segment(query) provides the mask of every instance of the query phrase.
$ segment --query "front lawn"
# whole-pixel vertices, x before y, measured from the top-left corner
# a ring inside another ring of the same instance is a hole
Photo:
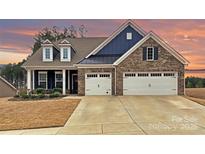
[[[186,98],[187,98],[200,104],[205,106],[205,88],[186,88]]]
[[[8,100],[4,98],[0,98],[0,130],[8,130],[21,129],[34,128],[55,127],[60,126],[64,126],[67,121],[79,103],[81,99],[64,99],[52,100],[30,101],[8,101]]]

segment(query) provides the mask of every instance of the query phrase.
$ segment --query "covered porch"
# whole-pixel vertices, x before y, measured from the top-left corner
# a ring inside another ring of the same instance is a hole
[[[55,88],[60,88],[62,89],[62,93],[63,95],[70,94],[78,94],[78,71],[75,69],[69,69],[71,70],[65,69],[27,69],[27,90],[29,91],[34,90],[38,88],[42,88],[47,90],[51,90]]]

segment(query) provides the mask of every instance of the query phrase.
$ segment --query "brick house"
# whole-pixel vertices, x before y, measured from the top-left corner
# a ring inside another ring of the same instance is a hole
[[[184,74],[185,66],[189,63],[187,60],[152,31],[148,33],[131,21],[132,20],[128,20],[107,38],[101,37],[75,38],[69,38],[54,42],[47,40],[43,42],[42,46],[38,51],[28,58],[26,62],[21,66],[27,70],[27,86],[28,90],[39,88],[52,89],[56,87],[63,89],[63,94],[94,95],[184,95]]]

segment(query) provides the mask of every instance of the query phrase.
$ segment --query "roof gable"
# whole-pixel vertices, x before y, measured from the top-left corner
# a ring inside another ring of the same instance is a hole
[[[177,59],[182,63],[186,65],[189,64],[189,61],[186,59],[174,49],[171,47],[164,41],[158,36],[154,33],[152,31],[150,32],[142,39],[135,45],[129,50],[119,58],[119,59],[115,61],[113,65],[118,65],[120,63],[132,53],[138,48],[146,41],[150,38],[151,38],[161,45],[164,48]]]
[[[131,26],[129,25],[123,30],[114,38],[106,45],[95,54],[96,55],[107,55],[118,54],[122,55],[123,54],[127,51],[133,46],[140,40],[144,37]],[[127,40],[126,36],[127,34],[128,33],[132,33],[132,38],[131,40]]]
[[[89,54],[85,57],[87,58],[98,53],[101,49],[105,50],[106,49],[102,49],[107,45],[109,46],[108,44],[115,38],[125,29],[128,27],[129,27],[128,30],[130,27],[130,30],[133,29],[137,32],[135,33],[139,33],[137,35],[140,39],[138,41],[143,37],[146,35],[146,32],[137,25],[131,20],[128,20],[123,24],[113,33],[103,42]],[[141,38],[140,37],[141,35]]]

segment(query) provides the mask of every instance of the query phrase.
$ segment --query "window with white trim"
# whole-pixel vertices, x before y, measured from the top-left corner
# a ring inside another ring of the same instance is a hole
[[[58,71],[60,72],[55,72],[55,87],[58,88],[62,88],[63,79],[61,78],[63,78],[62,73],[63,72]]]
[[[71,48],[69,47],[61,47],[61,61],[70,61],[71,59]]]
[[[150,75],[147,73],[138,73],[138,77],[148,77]]]
[[[109,78],[110,76],[110,74],[100,74],[100,77],[105,78]]]
[[[47,89],[47,72],[41,72],[43,71],[39,72],[38,73],[38,87],[42,88]]]
[[[147,60],[150,61],[154,60],[154,47],[147,47]]]
[[[53,61],[53,52],[52,47],[44,47],[43,50],[43,61]]]
[[[132,33],[130,32],[129,31],[126,35],[126,39],[128,40],[132,40]]]
[[[164,73],[165,78],[166,77],[171,77],[169,76],[174,77],[175,75],[175,73]]]

